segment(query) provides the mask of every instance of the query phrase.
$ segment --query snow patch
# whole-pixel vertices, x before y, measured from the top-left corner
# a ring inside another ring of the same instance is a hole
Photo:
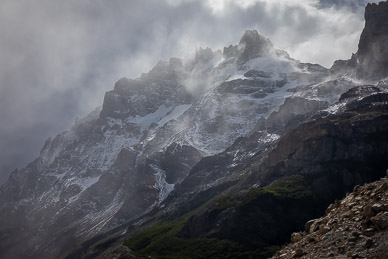
[[[331,114],[336,114],[340,109],[346,105],[346,103],[339,103],[335,104],[331,106],[326,109],[322,110],[325,111]]]
[[[177,106],[170,112],[158,122],[158,126],[162,126],[169,121],[177,118],[190,108],[193,105],[189,104],[182,104],[184,105],[179,105]]]
[[[169,111],[170,113],[170,109],[163,104],[154,112],[152,113],[150,113],[144,116],[140,116],[136,115],[136,117],[128,120],[128,122],[131,122],[139,125],[141,128],[145,129],[149,127],[152,123],[155,123],[162,119]]]
[[[259,142],[257,143],[266,143],[273,142],[279,139],[280,137],[280,135],[276,134],[267,133],[257,141]]]
[[[293,61],[281,57],[273,56],[268,56],[264,57],[260,57],[252,59],[249,60],[244,66],[244,70],[249,70],[253,69],[262,71],[267,72],[286,73],[290,73],[298,71]]]
[[[166,172],[155,165],[151,165],[152,168],[155,172],[155,179],[156,181],[154,186],[153,187],[159,190],[158,203],[161,203],[166,197],[167,199],[168,194],[173,190],[175,185],[173,184],[168,184],[165,179],[166,179]]]

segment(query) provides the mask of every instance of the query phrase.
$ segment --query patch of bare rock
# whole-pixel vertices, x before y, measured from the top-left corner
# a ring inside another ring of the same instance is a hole
[[[361,186],[356,186],[352,193],[348,194],[342,201],[336,201],[327,208],[325,216],[318,219],[311,220],[306,223],[304,231],[291,234],[291,243],[287,246],[275,254],[272,258],[381,258],[388,258],[388,169],[387,176],[378,181]]]

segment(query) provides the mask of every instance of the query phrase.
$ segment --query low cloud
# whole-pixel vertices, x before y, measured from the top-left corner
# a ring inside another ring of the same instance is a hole
[[[2,0],[0,6],[0,115],[0,184],[15,167],[23,167],[37,155],[45,139],[70,127],[77,116],[83,116],[102,103],[104,92],[112,89],[115,82],[122,77],[136,77],[152,68],[160,59],[168,59],[173,56],[183,57],[200,46],[218,49],[238,42],[245,29],[255,29],[272,40],[277,48],[288,50],[291,56],[305,62],[320,63],[329,67],[334,60],[348,58],[357,48],[358,38],[363,26],[363,11],[366,1],[333,0],[329,1],[301,0],[250,0],[246,1],[216,0],[209,1],[181,0],[113,1],[93,0],[74,0],[62,1],[40,0],[35,1],[21,0]]]

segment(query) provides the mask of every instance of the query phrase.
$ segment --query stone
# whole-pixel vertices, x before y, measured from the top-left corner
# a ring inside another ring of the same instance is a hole
[[[330,233],[326,233],[322,238],[324,240],[325,240],[331,237],[332,235],[332,233],[328,232]]]
[[[371,205],[366,205],[368,206],[365,206],[363,210],[363,214],[364,218],[367,218],[368,219],[374,216],[375,215],[374,210]]]
[[[348,243],[350,244],[351,243],[355,243],[353,242],[357,241],[358,237],[353,236],[348,238]]]
[[[346,248],[344,247],[346,246],[338,246],[338,248],[337,248],[340,253],[344,253]]]
[[[335,205],[334,204],[330,204],[326,210],[326,212],[325,210],[326,215],[330,213],[335,207]]]
[[[351,218],[352,216],[352,215],[351,211],[349,211],[343,214],[344,219],[345,218]]]
[[[383,205],[378,203],[375,203],[372,207],[373,210],[376,214],[382,211],[383,211]]]
[[[354,194],[355,193],[359,192],[359,191],[361,187],[360,185],[356,185],[353,189]]]
[[[318,231],[323,222],[322,223],[322,219],[317,219],[319,220],[315,220],[311,225],[309,231],[309,233],[312,233]]]
[[[366,239],[366,240],[364,244],[364,248],[368,249],[372,247],[374,244],[373,240],[370,238]]]
[[[317,235],[321,235],[325,234],[330,231],[330,228],[325,226],[320,226],[317,232]]]
[[[371,222],[375,225],[380,229],[387,229],[388,227],[388,212],[380,212],[380,213],[375,216],[376,217],[371,218]]]
[[[305,231],[308,232],[310,231],[310,228],[312,224],[316,221],[314,218],[313,220],[309,220],[305,225]]]
[[[291,235],[291,242],[294,243],[298,242],[298,241],[302,240],[302,236],[301,233],[297,232],[293,233]]]
[[[302,249],[296,249],[293,253],[292,259],[293,258],[297,258],[302,256],[306,254]]]
[[[368,228],[367,230],[366,228],[363,232],[364,235],[369,237],[370,235],[371,237],[374,233],[374,229],[372,228]]]

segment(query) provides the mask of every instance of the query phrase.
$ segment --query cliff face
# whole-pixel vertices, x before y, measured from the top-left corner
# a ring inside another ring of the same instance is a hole
[[[359,62],[361,66],[360,75],[371,76],[371,71],[375,71],[375,75],[382,76],[388,76],[388,50],[386,46],[388,45],[388,2],[381,2],[378,4],[368,4],[365,11],[365,27],[361,35],[357,54]]]
[[[388,75],[388,51],[386,46],[388,45],[388,2],[381,2],[378,4],[368,4],[365,10],[365,26],[361,35],[358,47],[358,51],[348,60],[339,60],[334,63],[332,69],[332,73],[340,74],[346,76],[353,76],[361,79],[370,80],[387,77]]]

